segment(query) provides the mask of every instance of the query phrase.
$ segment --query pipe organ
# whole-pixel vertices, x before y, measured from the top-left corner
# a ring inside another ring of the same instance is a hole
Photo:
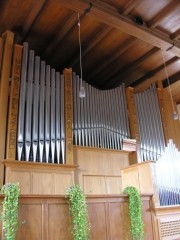
[[[17,134],[17,138],[15,143],[16,147],[16,154],[15,158],[19,161],[62,164],[66,163],[66,149],[70,149],[68,153],[72,152],[71,134],[73,133],[73,145],[119,150],[122,150],[122,142],[124,138],[130,138],[129,120],[125,90],[125,86],[122,85],[115,89],[102,91],[95,88],[83,81],[86,93],[86,98],[79,98],[80,81],[79,76],[74,73],[67,77],[65,82],[65,75],[61,74],[41,60],[39,56],[36,56],[34,51],[28,49],[28,43],[23,43],[21,70],[19,76],[19,85],[15,92],[19,92],[18,104],[16,113],[17,117],[17,127],[13,126],[16,130]],[[65,94],[66,90],[69,99],[67,101]],[[69,112],[72,107],[74,112]],[[73,163],[71,160],[67,163]],[[8,158],[13,160],[13,157]]]
[[[34,51],[28,49],[28,44],[24,42],[23,51],[21,75],[20,95],[19,104],[18,124],[17,141],[17,159],[36,162],[57,163],[65,163],[65,137],[64,114],[64,76],[58,72],[57,72],[43,61],[41,61],[39,57],[35,55]]]
[[[156,87],[157,86],[153,85],[151,87],[143,92],[135,94],[135,103],[137,114],[140,139],[140,149],[141,161],[152,160],[158,160],[160,156],[161,156],[165,149],[165,143],[163,130],[158,100],[157,95]]]
[[[73,77],[73,141],[75,145],[86,146],[100,148],[122,150],[122,140],[125,138],[130,138],[130,133],[126,99],[125,92],[125,87],[126,86],[122,85],[117,88],[110,90],[99,90],[93,87],[87,83],[83,81],[83,86],[85,87],[86,97],[82,98],[79,97],[80,81],[79,77],[74,72]]]
[[[157,162],[156,165],[156,175],[159,194],[160,205],[162,206],[171,205],[179,205],[180,203],[180,171],[179,173],[180,167],[180,152],[176,147],[172,140],[170,140],[166,147],[164,152]]]
[[[69,118],[65,128],[65,97],[64,92],[65,90],[64,75],[57,72],[38,57],[33,51],[28,49],[28,44],[24,42],[23,49],[19,103],[17,141],[17,159],[20,161],[24,160],[27,161],[51,163],[65,163],[65,148],[72,144],[66,145],[65,132],[70,132],[72,123],[73,133],[73,145],[110,149],[122,150],[122,141],[126,138],[130,138],[130,131],[125,86],[123,85],[111,90],[98,90],[84,81],[81,83],[79,76],[73,73],[72,80],[72,86],[68,86],[72,89],[72,102],[67,104],[67,110],[73,108],[73,122]],[[141,161],[148,160],[157,160],[164,150],[165,145],[156,89],[155,85],[145,91],[134,95],[139,127],[141,150]],[[79,90],[82,83],[85,86],[86,98],[79,98]]]

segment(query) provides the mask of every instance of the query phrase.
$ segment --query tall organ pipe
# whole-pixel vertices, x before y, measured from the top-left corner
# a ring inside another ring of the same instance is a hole
[[[160,157],[164,150],[165,146],[165,142],[164,138],[162,125],[160,113],[156,89],[154,85],[153,84],[150,88],[145,91],[141,93],[135,94],[135,102],[137,113],[138,123],[140,138],[140,142],[141,146],[140,149],[141,159],[142,161],[149,160],[156,160]]]
[[[40,57],[36,56],[33,50],[28,51],[28,44],[24,42],[21,76],[21,82],[19,102],[18,130],[17,139],[17,154],[18,160],[27,161],[53,163],[65,163],[65,146],[64,101],[64,77],[53,69],[43,61],[40,61]]]
[[[79,77],[74,74],[73,75],[73,126],[74,144],[82,146],[88,146],[100,148],[106,148],[115,149],[119,150],[122,149],[122,142],[124,138],[130,138],[129,119],[128,121],[127,105],[125,95],[125,87],[121,86],[115,89],[107,90],[103,91],[95,88],[84,82],[82,83],[85,87],[86,95],[86,99],[80,99],[78,95],[79,89],[80,88]]]

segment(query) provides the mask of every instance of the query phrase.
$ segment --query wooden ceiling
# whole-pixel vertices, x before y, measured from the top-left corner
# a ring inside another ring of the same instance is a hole
[[[128,86],[136,86],[147,81],[163,81],[166,86],[166,75],[164,69],[162,54],[162,48],[163,50],[170,82],[175,82],[180,80],[180,0],[93,0],[91,1],[83,0],[0,0],[0,34],[7,30],[12,30],[15,34],[15,39],[16,43],[29,42],[30,49],[35,50],[36,54],[57,70],[62,70],[66,67],[71,67],[76,73],[80,73],[78,33],[78,16],[77,12],[79,12],[81,17],[81,32],[82,54],[83,79],[89,83],[101,89],[113,88],[124,82]]]

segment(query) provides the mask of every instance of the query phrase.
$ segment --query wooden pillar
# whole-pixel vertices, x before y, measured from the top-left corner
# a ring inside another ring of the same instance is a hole
[[[9,105],[8,125],[7,138],[7,144],[6,155],[6,159],[13,160],[15,160],[16,156],[16,140],[17,130],[18,110],[19,95],[20,83],[21,67],[22,55],[22,51],[23,47],[19,45],[15,45],[14,50],[13,62],[12,69],[12,76],[11,87]]]
[[[14,35],[12,32],[6,31],[2,36],[4,43],[2,61],[1,73],[0,78],[0,117],[1,121],[0,128],[0,187],[3,183],[4,173],[4,166],[2,162],[4,160],[5,156],[6,135],[7,121],[8,101],[9,81],[11,70],[11,66],[13,47]]]
[[[130,155],[130,164],[132,164],[137,163],[140,159],[139,160],[140,152],[140,140],[138,126],[136,110],[135,106],[134,95],[134,89],[132,87],[128,87],[126,90],[126,95],[128,108],[129,118],[130,128],[131,138],[136,139],[137,149],[136,153],[132,155],[132,158]]]
[[[66,141],[65,148],[66,146],[65,154],[66,164],[73,164],[73,146],[72,127],[72,69],[65,69],[64,72],[64,82],[65,100],[65,135]]]

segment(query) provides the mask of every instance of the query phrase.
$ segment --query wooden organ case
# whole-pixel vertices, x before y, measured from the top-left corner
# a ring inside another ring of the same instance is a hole
[[[27,49],[29,44],[25,43],[21,46],[13,43],[13,36],[12,32],[6,32],[0,39],[0,68],[1,73],[0,86],[0,106],[1,112],[0,141],[0,156],[1,184],[13,182],[19,182],[21,191],[20,208],[20,222],[24,217],[28,222],[20,227],[17,239],[59,239],[72,239],[67,226],[71,220],[67,212],[67,202],[63,197],[67,188],[74,183],[79,183],[88,196],[88,207],[92,224],[91,239],[102,239],[103,232],[103,239],[122,239],[126,234],[121,219],[126,219],[126,228],[129,224],[127,217],[127,196],[120,196],[125,185],[124,180],[122,185],[122,169],[128,168],[131,163],[137,163],[136,153],[122,150],[122,142],[124,138],[134,137],[139,143],[137,124],[133,102],[132,89],[128,90],[128,96],[126,96],[124,85],[110,92],[98,91],[84,82],[86,90],[86,99],[80,100],[78,96],[79,78],[69,69],[65,69],[62,74],[56,71],[35,55],[34,51]],[[152,199],[150,195],[143,196],[143,209],[145,220],[146,239],[154,239],[151,207]],[[65,229],[52,225],[53,219],[61,222]],[[103,226],[98,225],[97,212],[103,219]],[[30,211],[37,221],[39,228],[35,227]],[[127,113],[127,105],[128,105],[131,118]],[[112,221],[119,226],[112,226]],[[9,78],[11,83],[9,94]],[[151,190],[146,194],[152,194]]]

